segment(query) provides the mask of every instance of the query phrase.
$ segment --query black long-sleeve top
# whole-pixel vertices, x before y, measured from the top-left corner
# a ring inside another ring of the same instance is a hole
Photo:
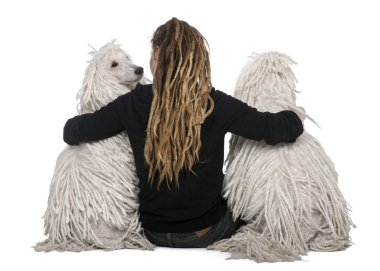
[[[210,95],[214,101],[214,109],[201,126],[201,137],[200,162],[194,165],[192,169],[196,174],[181,172],[179,176],[179,188],[175,184],[169,188],[165,185],[161,185],[159,191],[155,181],[151,187],[148,181],[148,167],[145,162],[144,151],[147,127],[153,95],[152,90],[152,85],[139,85],[130,92],[119,97],[94,113],[80,115],[68,120],[64,128],[64,141],[71,145],[104,139],[126,130],[129,137],[135,160],[135,164],[139,181],[139,208],[142,227],[157,232],[189,232],[205,228],[214,224],[223,216],[227,209],[226,201],[222,197],[224,146],[224,139],[227,131],[252,140],[264,140],[269,144],[273,145],[280,142],[294,142],[303,131],[303,125],[297,114],[291,111],[283,111],[278,113],[260,112],[237,99],[213,88]]]

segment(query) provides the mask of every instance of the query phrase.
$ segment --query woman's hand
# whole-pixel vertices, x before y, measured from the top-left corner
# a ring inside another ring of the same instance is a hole
[[[302,123],[303,123],[306,118],[306,113],[303,107],[297,107],[294,111],[298,116],[301,119]]]

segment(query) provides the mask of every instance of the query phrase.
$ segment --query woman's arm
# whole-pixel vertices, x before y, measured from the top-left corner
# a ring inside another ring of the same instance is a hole
[[[227,126],[227,131],[246,138],[256,140],[265,140],[266,144],[274,145],[281,142],[295,142],[296,138],[300,136],[303,132],[303,126],[302,121],[298,115],[295,112],[286,110],[276,113],[264,112],[260,112],[255,108],[251,107],[247,104],[229,95],[224,94],[223,101],[224,111],[227,119],[229,120]]]
[[[126,114],[125,106],[131,94],[130,92],[119,97],[105,106],[93,113],[83,114],[72,118],[67,121],[64,127],[64,131],[63,138],[66,143],[70,145],[77,145],[81,143],[99,140],[111,137],[124,130],[125,128],[122,121],[122,114]]]

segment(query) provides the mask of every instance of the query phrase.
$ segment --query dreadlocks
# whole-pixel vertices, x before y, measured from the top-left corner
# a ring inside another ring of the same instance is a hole
[[[211,76],[207,41],[195,28],[183,21],[174,18],[157,28],[152,39],[152,47],[160,47],[157,63],[157,68],[154,73],[153,86],[153,98],[147,130],[147,135],[144,153],[145,159],[149,167],[149,179],[151,183],[154,175],[158,172],[158,188],[165,179],[168,185],[174,182],[179,186],[178,176],[181,170],[192,171],[192,166],[199,161],[199,151],[201,147],[200,133],[201,125],[214,108],[214,103],[210,95],[211,85]]]

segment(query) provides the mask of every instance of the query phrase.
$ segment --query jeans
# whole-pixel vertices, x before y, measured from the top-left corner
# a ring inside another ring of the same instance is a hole
[[[195,232],[177,233],[162,233],[154,232],[144,229],[145,235],[149,241],[157,246],[163,247],[182,248],[204,248],[219,240],[229,238],[239,229],[241,225],[246,224],[241,220],[233,221],[232,215],[230,211],[227,211],[220,221],[213,225],[205,234],[201,236],[197,236]]]

